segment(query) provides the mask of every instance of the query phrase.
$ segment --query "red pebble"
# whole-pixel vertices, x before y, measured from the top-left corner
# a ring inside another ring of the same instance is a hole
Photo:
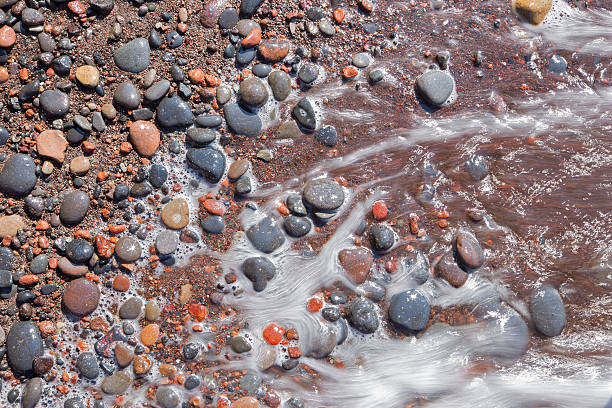
[[[322,300],[317,297],[312,297],[308,302],[307,306],[309,311],[313,313],[318,312],[323,306]]]
[[[283,337],[285,330],[279,326],[273,323],[271,323],[265,328],[263,332],[263,336],[266,342],[271,345],[275,345],[279,344]]]
[[[223,204],[216,200],[212,199],[208,199],[206,200],[205,200],[203,205],[208,212],[214,215],[221,215],[225,212],[226,208]]]
[[[291,346],[287,348],[288,353],[291,358],[297,358],[301,357],[302,353],[300,349],[300,348]]]
[[[190,304],[188,308],[189,313],[199,322],[203,321],[208,315],[208,311],[206,307],[204,305],[200,304]]]
[[[379,201],[373,204],[372,211],[373,215],[376,220],[383,220],[387,217],[388,211],[386,204],[382,201]]]

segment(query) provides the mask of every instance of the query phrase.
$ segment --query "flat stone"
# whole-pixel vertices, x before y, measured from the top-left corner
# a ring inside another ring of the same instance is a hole
[[[285,230],[287,234],[295,238],[299,238],[304,236],[310,232],[312,225],[308,219],[304,217],[298,217],[294,215],[290,215],[285,218],[283,225]]]
[[[85,278],[78,278],[67,285],[63,292],[62,303],[66,310],[73,315],[81,317],[89,315],[97,308],[100,297],[100,291],[97,285],[90,280]]]
[[[100,370],[94,352],[82,352],[78,357],[76,361],[76,366],[81,375],[88,379],[94,379],[98,377]]]
[[[232,93],[230,88],[226,86],[222,85],[223,86],[218,86],[216,89],[216,98],[219,105],[225,105],[231,98]]]
[[[247,111],[235,103],[224,105],[223,111],[226,121],[231,130],[236,134],[250,136],[256,136],[260,133],[262,126],[262,122],[258,115]]]
[[[316,118],[314,110],[310,101],[306,98],[302,98],[294,107],[292,111],[293,115],[297,122],[305,128],[313,131],[316,127]]]
[[[455,84],[454,79],[448,74],[442,71],[436,70],[428,71],[418,77],[416,81],[416,86],[419,93],[425,100],[429,104],[438,107],[442,106],[452,94]]]
[[[27,374],[31,372],[33,367],[32,365],[35,357],[43,356],[44,351],[43,344],[38,327],[34,322],[28,321],[17,321],[12,325],[6,338],[6,350],[8,365],[19,374]]]
[[[194,117],[191,111],[191,107],[188,103],[177,96],[167,97],[164,97],[157,108],[157,121],[164,127],[169,128],[190,126],[194,121]]]
[[[126,263],[130,263],[134,262],[139,259],[142,253],[142,249],[139,241],[129,236],[122,236],[117,242],[115,246],[115,254],[122,262]]]
[[[423,294],[417,290],[413,289],[408,290],[394,295],[391,299],[388,312],[390,320],[403,328],[414,331],[419,331],[424,329],[427,325],[430,315],[430,307],[429,303]]]
[[[239,178],[249,170],[250,164],[249,160],[243,159],[239,159],[235,161],[230,165],[227,175],[229,179],[235,180]]]
[[[357,284],[361,284],[365,282],[370,272],[373,261],[373,253],[366,248],[362,247],[355,247],[357,248],[344,249],[339,252],[338,259],[342,267],[351,281]]]
[[[280,70],[276,70],[271,73],[268,77],[268,82],[272,91],[273,95],[276,100],[282,101],[286,99],[289,95],[291,91],[291,80],[289,76],[286,72]]]
[[[367,67],[370,63],[370,58],[368,53],[364,52],[360,53],[358,53],[352,56],[352,64],[357,67],[359,68],[363,68]]]
[[[272,63],[278,62],[282,60],[287,56],[290,49],[290,43],[285,40],[273,39],[269,39],[261,42],[258,47],[259,52],[262,57],[264,61]]]
[[[139,91],[133,83],[128,81],[124,81],[115,90],[113,97],[113,103],[118,106],[126,109],[131,110],[138,108],[140,104],[141,100]]]
[[[313,83],[318,77],[319,73],[319,69],[316,65],[310,64],[303,64],[300,68],[298,72],[298,76],[300,80],[307,84]]]
[[[69,168],[71,173],[77,175],[82,176],[86,174],[89,170],[91,166],[89,159],[85,156],[80,155],[73,158],[70,162]]]
[[[189,164],[199,170],[208,182],[213,183],[219,182],[225,171],[226,165],[226,160],[224,154],[213,148],[192,148],[187,151],[186,156]]]
[[[166,205],[162,210],[160,214],[161,218],[163,222],[168,228],[175,229],[181,229],[187,226],[189,222],[189,206],[187,202],[184,198],[176,198]]]
[[[21,216],[15,214],[8,216],[0,216],[0,237],[10,236],[12,237],[16,237],[18,231],[26,228],[26,225]]]
[[[532,295],[530,302],[530,310],[533,321],[538,331],[548,337],[553,337],[561,334],[566,324],[566,314],[563,302],[557,290],[550,285],[543,285],[535,290]]]
[[[237,26],[236,28],[241,36],[245,37],[255,29],[261,29],[260,25],[254,20],[245,18],[238,21]]]
[[[204,114],[196,117],[196,121],[197,125],[207,128],[215,128],[219,126],[223,123],[223,121],[220,115],[212,114],[208,114],[204,115]]]
[[[288,138],[290,139],[299,137],[303,135],[303,134],[296,122],[292,120],[281,123],[283,124],[279,126],[276,138],[280,138],[283,139]]]
[[[59,130],[53,130],[49,129],[42,132],[36,137],[36,146],[38,154],[43,157],[52,159],[62,164],[66,156],[64,156],[68,143],[64,136],[63,132]]]
[[[253,287],[256,292],[260,292],[264,290],[267,285],[267,282],[275,276],[276,270],[275,266],[268,258],[262,257],[251,257],[244,261],[242,265],[242,272],[253,283]]]
[[[140,337],[141,341],[144,345],[149,347],[154,345],[159,335],[159,325],[155,323],[151,323],[146,326],[142,329]]]
[[[120,371],[116,371],[111,375],[104,378],[101,384],[101,388],[104,393],[112,395],[120,395],[125,393],[129,389],[132,384],[133,379],[131,375],[128,370],[122,370]]]
[[[155,102],[163,98],[167,93],[170,88],[171,82],[165,79],[157,82],[153,84],[146,90],[144,95],[144,99],[149,102]]]
[[[37,179],[35,172],[36,167],[32,158],[24,154],[18,153],[10,156],[6,161],[0,172],[0,189],[2,193],[8,196],[19,198],[23,197],[29,194],[35,186]]]
[[[177,391],[171,386],[163,386],[163,385],[157,388],[156,395],[156,399],[161,408],[176,408],[179,404],[181,400],[179,395]]]
[[[53,118],[61,117],[65,115],[69,112],[70,108],[70,104],[68,95],[62,91],[56,90],[45,90],[40,96],[40,105],[45,114]]]
[[[191,145],[198,147],[206,146],[215,141],[217,134],[214,130],[209,129],[199,128],[193,127],[188,130],[186,134],[188,140]]]
[[[87,65],[82,66],[78,67],[75,73],[76,78],[80,84],[86,87],[90,88],[94,88],[99,84],[100,74],[98,70],[95,66]]]
[[[260,78],[264,78],[268,76],[269,75],[271,71],[271,67],[270,66],[266,64],[259,63],[254,65],[252,71],[254,75]]]
[[[139,155],[145,157],[150,157],[154,155],[160,144],[160,133],[154,123],[140,120],[132,123],[129,129],[129,135],[130,141]]]
[[[62,273],[68,276],[73,277],[80,277],[85,275],[89,270],[87,265],[80,265],[72,263],[68,258],[64,257],[60,257],[58,263],[58,267]]]
[[[148,41],[144,38],[137,38],[115,50],[113,54],[115,63],[121,70],[133,73],[138,73],[143,71],[148,68],[150,60],[150,49]]]
[[[85,217],[89,208],[90,200],[89,196],[87,193],[80,191],[69,191],[64,197],[60,206],[60,218],[63,224],[71,226],[78,225]]]
[[[44,385],[44,381],[39,377],[35,377],[29,380],[28,380],[24,388],[21,400],[21,408],[34,408],[38,403],[41,397]]]
[[[331,179],[327,178],[323,178],[319,179],[311,180],[304,185],[303,196],[305,203],[312,207],[316,210],[321,212],[332,212],[341,207],[345,199],[344,192],[338,183]]]
[[[143,303],[141,299],[137,297],[132,297],[127,300],[119,307],[118,314],[121,319],[132,320],[138,318],[142,311]]]
[[[230,346],[234,352],[239,353],[244,353],[250,351],[252,347],[251,343],[243,334],[239,333],[230,339]]]
[[[224,232],[225,226],[225,222],[221,216],[214,215],[210,215],[202,220],[201,224],[203,231],[214,234],[220,234]]]
[[[177,249],[179,241],[178,235],[172,231],[166,230],[159,233],[157,237],[155,242],[155,246],[157,251],[160,255],[167,255],[173,253]]]
[[[41,255],[37,255],[34,259],[33,258],[30,264],[30,270],[32,274],[36,274],[36,275],[44,273],[47,271],[49,260],[47,256],[43,254],[39,254]]]
[[[241,65],[247,65],[251,63],[254,59],[256,55],[256,48],[245,48],[241,46],[238,49],[236,56],[236,62]]]
[[[268,99],[269,95],[267,90],[263,82],[258,78],[253,76],[243,80],[240,84],[240,98],[242,102],[252,107],[259,107],[263,106]]]
[[[259,250],[265,253],[270,253],[277,249],[285,242],[285,238],[280,227],[277,224],[275,220],[270,217],[266,217],[251,227],[247,231],[247,236],[253,245]]]
[[[89,3],[93,10],[98,13],[101,14],[105,15],[111,12],[114,7],[114,0],[89,0]]]

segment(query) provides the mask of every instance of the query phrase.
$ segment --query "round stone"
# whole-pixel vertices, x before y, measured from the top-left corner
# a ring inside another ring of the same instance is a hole
[[[41,397],[43,389],[44,383],[43,378],[35,377],[29,380],[28,380],[24,388],[21,400],[21,408],[34,408],[38,403]]]
[[[189,104],[178,96],[168,97],[163,98],[157,108],[157,121],[164,127],[169,128],[190,126],[194,121],[194,117]]]
[[[302,98],[293,108],[292,113],[297,122],[306,129],[310,130],[314,130],[317,126],[315,112],[313,107],[310,101],[306,98]]]
[[[326,146],[330,147],[334,147],[337,143],[338,139],[336,130],[334,126],[324,126],[316,132],[315,137],[319,142]]]
[[[430,304],[422,293],[414,289],[411,289],[394,295],[391,299],[388,312],[390,320],[403,328],[414,331],[418,331],[422,330],[426,327],[429,320],[430,312]]]
[[[25,8],[21,13],[21,19],[23,24],[27,26],[32,26],[41,25],[44,21],[44,15],[39,11],[35,9],[31,8]]]
[[[164,79],[157,82],[151,85],[146,91],[144,95],[144,99],[149,102],[155,102],[159,100],[165,96],[170,88],[171,84],[168,80]]]
[[[181,399],[177,391],[171,386],[160,386],[157,390],[156,395],[156,399],[161,408],[176,408],[179,404]]]
[[[269,65],[260,63],[255,65],[254,64],[252,71],[254,75],[260,78],[264,78],[268,76],[269,75],[271,71],[271,67]]]
[[[148,373],[152,367],[153,363],[149,357],[145,355],[138,355],[134,360],[132,367],[135,374],[140,375]]]
[[[5,25],[1,28],[0,29],[0,47],[5,47],[3,48],[11,47],[16,41],[16,35],[14,30],[10,27]]]
[[[78,278],[68,284],[64,290],[62,301],[64,307],[69,313],[80,317],[89,315],[97,308],[100,296],[100,292],[98,286],[90,280],[85,278]]]
[[[59,130],[53,130],[49,129],[42,132],[36,137],[36,148],[39,155],[43,157],[55,160],[56,162],[63,163],[65,157],[64,154],[67,147],[68,143],[64,136],[63,132]]]
[[[86,87],[90,88],[94,88],[99,84],[100,74],[98,70],[95,66],[87,65],[82,66],[78,67],[75,74],[77,79],[80,84]]]
[[[77,369],[81,375],[88,379],[94,379],[98,377],[100,371],[95,354],[92,352],[82,352],[78,357],[76,361],[76,365]]]
[[[270,253],[277,249],[285,242],[285,238],[280,228],[274,219],[270,217],[266,217],[248,229],[246,234],[251,243],[259,250],[265,253]]]
[[[234,352],[239,353],[244,353],[249,351],[253,348],[250,342],[244,335],[240,333],[230,339],[230,346]]]
[[[127,370],[122,370],[120,371],[116,371],[111,375],[103,379],[101,384],[101,388],[104,393],[112,395],[120,395],[125,393],[129,389],[132,384],[133,378]]]
[[[46,272],[48,267],[49,261],[48,257],[44,254],[40,254],[33,259],[30,264],[30,271],[34,274],[41,274]]]
[[[119,85],[114,92],[113,101],[114,104],[120,107],[130,110],[138,108],[141,100],[139,91],[133,83],[127,81],[120,84]]]
[[[318,67],[312,64],[303,64],[300,68],[298,72],[298,78],[303,82],[307,84],[311,84],[318,78],[319,72]]]
[[[221,216],[214,215],[210,215],[202,220],[201,224],[203,231],[214,234],[220,234],[224,232],[225,226],[225,222]]]
[[[235,27],[239,20],[239,16],[235,8],[226,8],[220,15],[218,21],[220,28],[225,29],[231,29]]]
[[[159,164],[153,164],[149,170],[149,177],[148,179],[152,186],[156,188],[160,188],[166,181],[168,177],[168,171],[163,165]]]
[[[160,308],[157,303],[153,300],[149,300],[145,305],[145,319],[148,321],[158,321],[160,318],[161,312]]]
[[[239,135],[254,136],[258,135],[260,133],[262,126],[261,118],[256,114],[245,110],[238,103],[232,103],[230,104],[226,104],[223,109],[224,114],[227,124],[233,132]]]
[[[241,101],[253,107],[259,107],[263,106],[269,97],[268,92],[265,86],[261,80],[254,76],[248,78],[244,80],[240,83],[240,97]]]
[[[231,164],[228,170],[228,178],[233,180],[237,180],[239,178],[248,171],[250,164],[249,160],[243,159],[238,159]]]
[[[544,285],[535,290],[530,301],[530,310],[533,321],[538,331],[546,336],[551,337],[561,334],[566,324],[566,314],[563,302],[557,290],[550,285]]]
[[[213,148],[192,148],[187,151],[186,156],[189,164],[200,171],[208,182],[213,183],[218,183],[225,172],[226,164],[225,155],[218,150]]]
[[[214,130],[194,127],[187,130],[187,138],[190,144],[194,146],[200,147],[208,145],[216,140],[217,134]]]
[[[454,249],[460,266],[467,270],[468,272],[480,268],[483,264],[485,260],[483,250],[477,239],[471,234],[463,233],[459,233],[455,238],[453,242]]]
[[[78,225],[83,220],[87,213],[89,207],[90,201],[89,195],[81,191],[69,191],[64,197],[60,207],[60,218],[63,224],[71,226]]]
[[[361,284],[365,282],[370,272],[373,261],[373,254],[367,248],[361,247],[354,248],[349,248],[341,250],[338,255],[339,262],[349,278],[356,284]]]
[[[124,302],[119,308],[118,314],[121,319],[132,320],[138,318],[142,310],[143,304],[142,300],[137,297],[131,297]]]
[[[115,50],[113,54],[115,63],[121,70],[133,73],[141,72],[148,68],[150,60],[150,49],[148,41],[144,38],[137,38],[133,40]]]
[[[77,156],[73,158],[70,162],[69,168],[71,173],[77,175],[81,176],[87,174],[88,170],[89,170],[91,165],[89,160],[87,157],[80,155],[82,156]]]
[[[437,70],[433,70],[424,73],[417,78],[416,82],[416,86],[419,93],[425,100],[429,104],[438,107],[444,104],[452,94],[455,84],[454,79],[448,74],[442,71]]]
[[[374,333],[377,329],[379,325],[379,321],[375,311],[375,306],[369,299],[363,298],[356,298],[351,304],[349,308],[350,320],[353,326],[359,331],[366,334]]]
[[[445,280],[454,287],[461,287],[466,282],[468,278],[468,274],[459,267],[456,263],[451,253],[449,252],[442,257],[436,265],[436,271],[437,275]]]
[[[286,57],[290,49],[290,45],[287,40],[277,39],[269,39],[261,42],[258,47],[259,52],[264,61],[272,63],[275,63],[280,61]]]
[[[118,258],[123,262],[128,263],[134,262],[139,259],[142,253],[142,249],[140,243],[135,239],[129,236],[124,236],[118,240],[115,246],[115,253]]]
[[[189,207],[187,201],[183,198],[176,198],[166,205],[162,210],[160,214],[163,222],[168,228],[175,229],[181,229],[187,226],[189,222]]]
[[[139,120],[131,124],[129,131],[129,135],[130,141],[139,155],[145,157],[150,157],[154,155],[160,144],[160,132],[154,124],[150,122]]]
[[[144,345],[149,347],[155,344],[159,335],[159,325],[155,324],[156,323],[151,323],[144,327],[141,333],[140,337],[141,341]]]
[[[384,224],[375,224],[370,227],[368,234],[371,243],[374,250],[379,252],[383,252],[389,250],[394,245],[395,241],[395,237],[392,229]]]
[[[281,101],[285,100],[289,95],[291,91],[291,80],[288,74],[281,70],[277,70],[270,73],[268,77],[268,82],[272,91],[273,95],[276,100]]]
[[[285,219],[283,224],[286,232],[292,237],[299,238],[304,236],[310,232],[312,225],[310,221],[306,218],[302,217],[298,217],[294,215],[288,215]]]
[[[6,337],[6,353],[8,363],[12,369],[21,374],[27,374],[32,371],[34,358],[42,356],[44,351],[43,344],[38,327],[34,322],[28,321],[16,321],[11,327]]]
[[[167,255],[173,253],[177,249],[179,241],[178,235],[174,232],[169,230],[165,230],[160,233],[157,237],[155,242],[155,246],[157,251],[160,255]]]
[[[358,53],[352,56],[352,64],[357,67],[360,68],[364,68],[368,66],[370,62],[369,54],[364,52],[360,53]]]
[[[276,267],[268,258],[262,257],[251,257],[244,261],[242,265],[242,272],[253,283],[253,287],[256,292],[260,292],[264,290],[267,284],[267,281],[273,278],[276,272]]]
[[[343,203],[345,198],[344,192],[338,183],[331,179],[327,178],[322,178],[320,179],[311,180],[306,183],[303,192],[303,198],[306,203],[317,211],[330,212],[337,210]]]
[[[67,114],[70,109],[70,105],[69,98],[67,94],[58,90],[45,90],[40,96],[40,105],[44,113],[49,116],[53,118],[61,117]]]

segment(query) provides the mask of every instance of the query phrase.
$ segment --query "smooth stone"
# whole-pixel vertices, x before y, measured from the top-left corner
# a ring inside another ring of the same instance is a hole
[[[76,125],[78,128],[87,133],[91,132],[93,129],[91,124],[88,119],[81,115],[75,115],[73,119],[74,125]]]
[[[485,260],[484,255],[484,251],[477,239],[472,234],[464,233],[459,233],[452,242],[459,265],[468,272],[478,269],[483,265]]]
[[[32,100],[39,93],[40,83],[39,79],[36,79],[29,82],[21,88],[18,94],[18,99],[20,102],[24,102]]]
[[[197,375],[191,374],[186,377],[183,385],[185,389],[190,390],[196,389],[197,388],[201,385],[201,381],[199,377]]]
[[[35,9],[31,8],[25,8],[21,14],[21,20],[24,25],[28,26],[32,26],[41,25],[44,21],[44,15],[39,11]]]
[[[363,298],[357,298],[350,304],[349,311],[351,324],[359,331],[366,334],[374,333],[379,326],[379,321],[376,313],[374,304],[369,299]]]
[[[384,74],[382,70],[378,69],[375,69],[371,71],[370,72],[368,76],[369,80],[372,84],[378,83],[384,79]]]
[[[258,77],[260,78],[264,78],[268,76],[269,75],[271,71],[271,67],[269,65],[258,63],[260,64],[255,64],[252,69],[253,74]]]
[[[43,356],[44,351],[43,344],[39,330],[36,324],[30,321],[16,321],[11,327],[6,337],[6,349],[7,361],[11,368],[20,374],[27,374],[31,372],[33,367],[33,361],[35,357]]]
[[[202,220],[201,225],[202,229],[206,232],[214,234],[222,234],[225,228],[225,223],[222,217],[216,215],[212,215],[207,217]]]
[[[146,302],[145,307],[145,319],[150,322],[153,321],[158,321],[160,318],[161,314],[161,310],[157,303],[153,300],[150,300]]]
[[[229,344],[233,351],[237,353],[244,353],[252,350],[252,346],[250,342],[243,334],[240,333],[235,336],[231,338]]]
[[[179,404],[181,400],[180,396],[176,390],[171,386],[159,386],[156,392],[156,399],[161,408],[176,408]]]
[[[63,55],[56,57],[53,61],[53,69],[56,74],[60,76],[67,76],[70,72],[72,65],[72,59],[67,55]]]
[[[248,238],[257,249],[265,253],[270,253],[277,249],[286,241],[281,229],[273,218],[267,216],[254,225],[249,228],[246,233]]]
[[[36,167],[32,158],[24,154],[18,153],[10,156],[6,161],[0,173],[0,189],[4,195],[18,198],[23,197],[29,194],[35,186],[37,179],[35,172]]]
[[[272,91],[273,95],[276,100],[282,101],[286,99],[289,95],[291,91],[291,80],[289,76],[286,72],[280,70],[276,70],[271,73],[268,77],[268,82]]]
[[[537,330],[546,336],[553,337],[561,334],[566,324],[566,312],[561,298],[558,291],[550,285],[542,285],[533,292],[530,302],[530,310],[533,321]]]
[[[302,217],[298,217],[294,215],[290,215],[285,218],[284,223],[284,228],[287,233],[292,237],[299,238],[304,236],[310,232],[312,225],[310,221],[306,218]]]
[[[236,27],[238,31],[241,36],[246,37],[252,30],[257,28],[261,29],[260,25],[255,21],[250,19],[243,19],[239,20]]]
[[[391,298],[390,304],[388,312],[390,320],[396,324],[408,330],[417,331],[423,330],[427,325],[430,315],[430,304],[422,293],[415,289],[411,289],[406,291],[398,293]]]
[[[132,186],[130,190],[130,194],[134,197],[145,197],[149,195],[153,190],[153,189],[152,185],[147,181],[145,181],[140,183],[136,183]]]
[[[304,216],[308,213],[306,208],[302,200],[302,196],[298,194],[291,194],[287,196],[286,203],[288,209],[294,214],[300,216]]]
[[[360,53],[358,53],[352,56],[352,64],[356,67],[360,68],[364,68],[368,66],[370,63],[370,58],[368,53],[364,52]]]
[[[14,30],[10,27],[5,25],[1,28],[0,29],[0,47],[7,48],[12,46],[16,41],[16,34]]]
[[[459,267],[455,261],[451,253],[449,252],[440,259],[436,265],[436,274],[440,277],[447,281],[452,286],[457,288],[462,286],[466,282],[468,278],[468,274]]]
[[[14,256],[10,248],[4,247],[0,247],[0,269],[3,270],[9,270],[9,271],[13,269],[14,257]]]
[[[166,41],[169,49],[172,49],[180,47],[183,43],[183,37],[176,31],[171,31],[166,34]]]
[[[48,267],[49,261],[48,257],[44,254],[40,254],[33,259],[30,264],[30,271],[34,274],[41,274],[46,272]]]
[[[373,248],[375,251],[382,252],[389,250],[394,245],[395,241],[395,237],[392,229],[386,225],[382,224],[373,224],[368,231],[368,235]]]
[[[223,86],[218,86],[216,89],[216,98],[219,105],[223,105],[227,103],[231,98],[232,93],[230,88],[222,85]]]
[[[179,241],[178,235],[172,231],[167,230],[160,232],[157,237],[155,242],[155,246],[157,251],[160,255],[167,255],[173,253],[177,249]]]
[[[133,40],[115,50],[113,53],[115,63],[121,70],[133,73],[138,73],[143,71],[148,68],[150,60],[150,48],[147,39],[143,38],[137,38]]]
[[[68,113],[70,108],[69,98],[67,94],[58,90],[45,90],[40,96],[40,105],[43,110],[45,114],[53,118],[61,117]]]
[[[260,405],[257,399],[253,397],[247,396],[246,397],[242,397],[237,400],[232,404],[232,408],[258,408],[261,406]],[[262,1],[260,0],[243,0],[243,2],[246,1]]]
[[[86,240],[78,238],[66,243],[65,253],[67,258],[72,262],[78,264],[82,264],[87,263],[92,256],[93,256],[94,250],[93,246]]]
[[[260,292],[264,290],[267,284],[267,281],[272,279],[275,275],[276,271],[276,267],[268,258],[262,257],[251,257],[244,261],[242,265],[242,273],[253,283],[253,287],[256,292]]]
[[[88,158],[84,156],[76,156],[70,161],[69,168],[71,173],[77,175],[81,176],[85,175],[90,170],[91,164]]]
[[[110,13],[114,7],[114,0],[89,0],[89,3],[93,10],[100,14],[104,15]]]
[[[98,70],[95,66],[88,65],[84,65],[77,68],[75,75],[79,83],[84,86],[90,88],[94,88],[99,84],[100,74]]]
[[[220,15],[218,21],[219,27],[223,29],[231,29],[235,27],[239,20],[239,16],[235,8],[226,8]]]
[[[201,12],[200,21],[203,26],[207,28],[213,28],[217,23],[220,16],[225,9],[228,2],[228,0],[209,0],[205,5]]]
[[[303,135],[303,134],[298,125],[295,121],[291,120],[282,123],[279,127],[277,133],[276,137],[283,139],[289,138],[290,139],[297,138]]]
[[[244,195],[249,194],[252,190],[252,185],[251,180],[247,175],[243,175],[236,181],[235,186],[235,190],[236,194],[240,195]]]
[[[251,63],[254,59],[256,55],[256,48],[247,48],[239,47],[239,48],[236,54],[236,62],[241,65],[247,65]]]
[[[40,133],[36,138],[36,149],[39,155],[43,157],[52,159],[59,163],[63,163],[65,157],[64,154],[67,147],[68,143],[64,136],[63,132],[59,130],[48,129]]]
[[[316,129],[316,118],[314,110],[310,101],[306,98],[302,98],[294,107],[292,111],[293,115],[298,123],[307,129],[312,130]]]
[[[310,64],[303,64],[300,68],[298,72],[298,78],[302,81],[307,84],[312,84],[318,77],[319,73],[319,69],[316,65]]]
[[[140,104],[141,100],[139,91],[133,83],[127,81],[120,84],[116,89],[113,96],[113,103],[118,106],[126,109],[131,110],[138,108]]]
[[[316,333],[308,338],[309,342],[305,346],[305,353],[307,356],[319,359],[327,357],[334,349],[337,343],[337,331],[330,325],[326,324],[322,324],[317,329]]]
[[[315,133],[315,138],[322,144],[329,147],[334,147],[337,143],[338,139],[336,130],[334,126],[324,126]]]
[[[167,93],[171,85],[170,81],[163,79],[151,85],[145,92],[144,97],[145,101],[151,102],[155,102],[163,98]]]
[[[67,399],[64,403],[63,408],[86,408],[84,403],[80,397],[75,397]]]
[[[160,144],[160,133],[154,123],[141,120],[131,123],[129,130],[129,138],[136,151],[140,156],[147,157],[153,156],[157,150]]]
[[[79,224],[85,217],[89,208],[90,200],[89,196],[87,193],[80,191],[69,191],[64,197],[60,206],[60,218],[63,224],[71,226]]]
[[[176,198],[167,204],[162,210],[160,214],[161,218],[163,222],[168,228],[175,229],[181,229],[187,226],[189,222],[189,206],[187,202],[184,198]]]
[[[220,115],[212,114],[208,114],[204,115],[204,114],[196,117],[196,124],[203,127],[208,128],[215,128],[221,125],[223,121]]]
[[[71,277],[80,277],[85,275],[89,271],[87,265],[80,265],[72,263],[70,260],[64,257],[61,257],[58,262],[58,268],[62,273]]]
[[[482,155],[478,154],[472,154],[468,159],[465,164],[466,170],[471,177],[475,181],[480,181],[486,177],[489,171],[489,167],[487,161]]]
[[[551,9],[553,4],[553,0],[517,0],[513,3],[513,7],[518,14],[522,16],[530,23],[534,25],[540,24],[545,18],[548,13]]]
[[[6,270],[0,270],[0,288],[4,289],[9,288],[9,289],[13,286],[12,274],[10,271]],[[0,339],[4,341],[4,336],[5,334],[3,330],[2,331],[0,337]]]
[[[187,151],[187,156],[188,163],[200,171],[208,182],[213,183],[213,184],[219,182],[225,171],[226,161],[224,154],[213,148],[192,148]]]
[[[78,278],[78,279],[71,281],[64,290],[62,301],[64,308],[70,313],[76,316],[82,317],[91,314],[97,308],[100,297],[100,291],[97,285],[87,278]]]
[[[562,74],[566,73],[568,66],[568,64],[564,57],[554,54],[550,59],[548,65],[548,69],[553,73],[558,74]]]
[[[255,374],[247,373],[241,378],[240,383],[240,388],[245,391],[249,394],[255,394],[261,385],[262,383],[262,378]],[[235,408],[238,401],[231,405]]]
[[[350,248],[341,250],[338,255],[338,259],[347,276],[356,284],[361,284],[365,282],[370,272],[373,261],[373,254],[366,247],[357,247],[355,248]]]
[[[122,343],[117,343],[114,349],[114,353],[117,363],[120,368],[124,368],[128,366],[132,362],[134,358],[134,352]]]
[[[117,242],[115,246],[115,255],[122,261],[126,263],[130,263],[134,262],[139,259],[142,253],[142,249],[139,241],[129,236],[122,236]]]
[[[162,100],[157,108],[157,120],[162,126],[167,128],[182,127],[186,127],[194,123],[194,118],[190,105],[179,97],[175,96],[170,97],[166,96]]]
[[[127,300],[119,307],[118,314],[121,319],[132,320],[138,318],[142,310],[143,304],[142,300],[137,297],[132,297]]]
[[[122,370],[120,371],[116,371],[111,375],[104,378],[101,384],[101,388],[104,393],[112,395],[120,395],[125,393],[129,389],[132,384],[133,379],[131,375],[128,370]]]
[[[188,139],[189,143],[194,146],[199,147],[205,146],[215,141],[217,134],[215,131],[209,129],[201,128],[194,128],[189,129],[186,134]]]
[[[253,16],[257,11],[263,2],[263,0],[241,0],[240,7],[240,14],[244,16],[249,17]]]
[[[429,104],[438,107],[442,106],[452,94],[455,84],[454,79],[448,74],[439,70],[433,70],[424,73],[417,78],[416,82],[416,86],[419,93],[425,100]]]
[[[279,39],[268,39],[263,41],[259,44],[258,49],[259,53],[264,61],[272,63],[275,63],[280,61],[286,57],[288,53],[290,48],[290,44],[287,40]]]
[[[8,216],[0,216],[0,237],[10,236],[12,237],[16,237],[18,231],[26,228],[26,224],[21,216],[15,214]]]
[[[262,126],[262,122],[258,115],[247,111],[235,103],[225,105],[223,109],[225,118],[228,125],[233,132],[240,135],[255,136],[260,133]]]
[[[244,80],[240,83],[240,97],[241,101],[248,105],[252,107],[259,107],[263,106],[268,99],[269,95],[267,90],[264,84],[261,80],[254,76],[248,78]]]
[[[308,181],[303,190],[303,198],[306,204],[312,207],[319,212],[332,212],[341,207],[345,199],[344,192],[339,184],[333,180],[328,178],[322,178]]]
[[[238,159],[231,164],[228,170],[228,175],[227,173],[228,178],[232,180],[236,180],[240,177],[247,172],[250,166],[250,162],[245,159]]]
[[[323,33],[323,35],[330,37],[336,34],[336,30],[330,20],[326,19],[322,19],[319,23],[318,26],[319,30]]]
[[[148,179],[151,184],[154,188],[160,188],[166,181],[168,177],[168,170],[163,165],[159,164],[153,164],[149,170],[149,175]]]
[[[76,365],[77,369],[81,375],[88,379],[94,379],[98,377],[100,370],[94,352],[82,352],[78,357],[76,361]]]
[[[44,385],[44,381],[39,377],[35,377],[29,380],[28,380],[24,388],[21,400],[21,408],[34,408],[38,403],[41,397]]]

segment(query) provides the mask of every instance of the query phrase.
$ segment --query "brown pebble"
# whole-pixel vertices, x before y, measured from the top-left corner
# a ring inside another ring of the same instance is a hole
[[[445,280],[454,287],[459,288],[466,282],[468,278],[468,274],[459,267],[456,263],[451,253],[449,252],[442,257],[436,266],[436,274]]]
[[[152,366],[152,362],[150,358],[145,355],[139,355],[134,359],[133,366],[133,370],[136,375],[140,375],[145,374],[149,372]]]
[[[228,178],[234,180],[240,178],[249,168],[249,161],[245,159],[238,159],[231,164],[228,171]]]
[[[150,346],[154,345],[158,338],[160,329],[159,330],[159,325],[155,324],[156,323],[151,323],[144,327],[141,332],[140,338],[142,343],[146,346]]]
[[[64,161],[64,154],[67,147],[68,143],[64,136],[63,132],[59,130],[45,130],[36,137],[36,145],[37,151],[40,156],[53,159],[61,163]]]
[[[359,284],[364,283],[368,276],[373,262],[373,255],[369,249],[362,247],[355,247],[357,248],[344,249],[339,252],[338,259],[346,274],[354,283]]]
[[[172,365],[168,364],[160,364],[158,368],[160,374],[167,377],[171,377],[175,375],[176,373],[176,367]]]
[[[63,294],[63,304],[68,312],[77,316],[85,316],[91,314],[97,307],[100,296],[100,292],[98,286],[87,278],[79,278],[69,283],[66,287]]]
[[[258,400],[253,397],[247,396],[241,398],[237,400],[232,404],[232,408],[257,408],[260,406]]]
[[[86,174],[90,168],[90,160],[86,157],[81,155],[75,157],[71,160],[69,168],[71,173],[81,176]]]
[[[181,229],[187,226],[189,222],[189,208],[188,204],[186,200],[182,198],[178,198],[173,200],[164,207],[161,212],[161,218],[164,223],[168,228],[175,229]]]
[[[124,274],[123,274],[116,276],[113,281],[112,287],[116,290],[121,292],[125,292],[129,289],[130,285],[130,281],[128,276]]]
[[[129,131],[130,142],[138,153],[140,155],[144,157],[150,157],[154,155],[158,148],[160,143],[160,132],[154,124],[150,122],[140,120],[131,124]]]
[[[118,366],[121,368],[127,367],[131,363],[134,358],[134,352],[122,343],[117,343],[114,349],[115,358],[116,358]]]
[[[16,36],[15,32],[11,27],[7,26],[3,26],[0,30],[0,47],[8,47],[12,46],[15,42],[16,40]]]
[[[6,67],[0,67],[0,83],[3,83],[7,81],[10,77],[9,73]]]

